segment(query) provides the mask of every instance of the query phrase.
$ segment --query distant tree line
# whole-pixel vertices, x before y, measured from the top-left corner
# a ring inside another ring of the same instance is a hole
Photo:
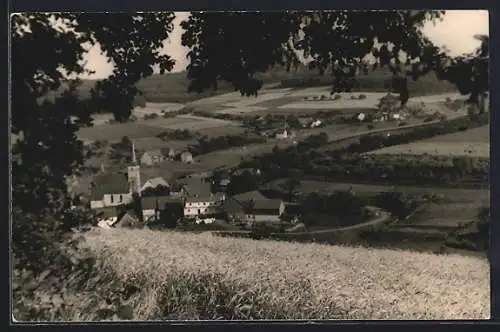
[[[172,130],[164,131],[156,136],[164,140],[190,140],[196,138],[198,135],[194,132],[191,131],[187,129],[174,129],[176,130]]]
[[[484,125],[486,117],[479,117],[459,119],[427,126],[408,129],[399,134],[393,134],[389,136],[379,134],[364,136],[347,145],[340,143],[340,147],[325,152],[319,151],[317,147],[324,147],[328,142],[326,134],[311,137],[295,146],[285,149],[274,148],[272,153],[260,156],[243,164],[244,167],[259,167],[262,171],[263,177],[269,180],[288,177],[299,169],[302,173],[302,179],[312,176],[339,181],[353,180],[370,183],[377,183],[391,181],[409,184],[434,184],[439,183],[445,185],[465,183],[472,185],[482,184],[487,180],[489,165],[489,159],[471,156],[417,156],[413,157],[361,155],[362,153],[388,146],[402,144]]]

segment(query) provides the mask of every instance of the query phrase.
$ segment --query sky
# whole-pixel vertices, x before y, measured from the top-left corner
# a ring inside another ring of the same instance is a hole
[[[423,31],[437,46],[445,46],[453,56],[471,52],[479,46],[479,41],[473,37],[477,34],[484,34],[489,35],[489,24],[488,11],[484,10],[449,10],[444,16],[444,20],[435,24],[429,22],[424,26]],[[168,40],[164,42],[164,52],[172,57],[176,62],[173,72],[184,71],[189,61],[186,59],[187,49],[181,45],[181,36],[183,31],[179,25],[181,21],[188,17],[189,12],[178,12],[174,21],[174,30],[170,35]],[[112,64],[107,63],[105,56],[101,55],[98,45],[90,48],[84,60],[87,68],[96,72],[84,78],[100,79],[109,76],[112,70]]]

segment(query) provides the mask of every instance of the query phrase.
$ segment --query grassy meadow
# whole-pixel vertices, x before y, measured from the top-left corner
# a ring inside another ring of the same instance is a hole
[[[391,146],[366,153],[368,154],[397,154],[420,155],[426,154],[433,155],[462,156],[489,157],[490,153],[490,138],[489,125],[445,135],[437,136],[433,138],[405,144]]]
[[[187,234],[146,230],[113,229],[109,230],[94,230],[85,234],[84,244],[98,259],[98,269],[103,274],[114,276],[114,282],[132,287],[137,291],[125,302],[133,311],[132,320],[145,320],[262,319],[488,319],[490,310],[490,292],[489,263],[484,259],[455,255],[438,255],[401,251],[291,243],[215,237],[209,234]]]

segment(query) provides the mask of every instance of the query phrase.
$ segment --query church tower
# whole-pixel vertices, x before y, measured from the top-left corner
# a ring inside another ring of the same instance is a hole
[[[140,167],[137,162],[134,143],[132,141],[132,165],[128,166],[128,174],[129,190],[130,194],[135,192],[140,194],[141,188],[140,171]]]

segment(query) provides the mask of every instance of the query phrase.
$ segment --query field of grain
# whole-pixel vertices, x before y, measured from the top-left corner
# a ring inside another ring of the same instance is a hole
[[[387,250],[343,247],[314,244],[302,244],[215,237],[208,234],[188,234],[139,230],[114,229],[93,231],[85,235],[85,244],[99,259],[99,269],[114,274],[123,285],[133,281],[138,290],[127,302],[133,309],[133,320],[265,319],[488,319],[490,315],[490,288],[489,265],[486,260],[456,255],[438,255]]]
[[[463,156],[489,157],[490,153],[490,149],[489,126],[483,126],[481,127],[446,135],[438,136],[433,138],[411,143],[386,147],[375,151],[368,152],[368,154],[398,154],[419,155],[423,154],[438,155]]]

